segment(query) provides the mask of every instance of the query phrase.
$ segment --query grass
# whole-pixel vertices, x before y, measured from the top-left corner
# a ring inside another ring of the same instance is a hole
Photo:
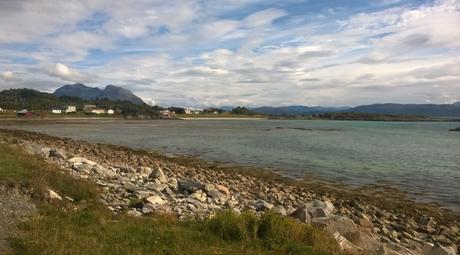
[[[39,213],[20,225],[18,237],[10,240],[13,248],[12,254],[26,255],[31,254],[67,254],[71,255],[88,254],[310,254],[314,255],[325,254],[337,254],[338,248],[332,237],[320,230],[274,214],[267,214],[260,219],[250,213],[237,214],[229,211],[219,212],[214,218],[206,220],[193,220],[182,222],[170,215],[155,215],[151,217],[134,217],[127,215],[115,215],[97,202],[99,189],[90,182],[73,178],[59,172],[56,166],[45,163],[41,159],[25,154],[16,147],[11,145],[15,141],[0,135],[0,141],[9,141],[5,143],[0,143],[0,184],[16,185],[35,194],[34,199],[39,209]],[[47,186],[62,195],[72,197],[76,202],[64,201],[50,203],[43,195]]]

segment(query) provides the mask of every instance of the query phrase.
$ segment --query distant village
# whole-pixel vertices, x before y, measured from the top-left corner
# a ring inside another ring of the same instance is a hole
[[[15,113],[19,117],[28,117],[43,116],[46,112],[41,111],[37,112],[31,111],[27,109],[15,110],[4,109],[0,107],[0,113],[4,113],[8,112]],[[100,115],[104,114],[111,115],[115,114],[115,111],[112,109],[107,109],[99,108],[95,105],[84,105],[83,110],[84,113],[89,114],[93,114]],[[48,113],[57,114],[68,114],[77,113],[77,106],[73,105],[68,105],[65,109],[59,108],[54,108],[50,109]]]
[[[104,115],[109,115],[122,114],[122,110],[118,109],[106,109],[98,107],[95,105],[84,105],[82,109],[78,110],[76,105],[69,105],[64,108],[51,108],[48,112],[44,111],[36,112],[28,110],[29,109],[13,110],[5,109],[0,107],[0,113],[15,113],[19,117],[23,117],[27,118],[32,117],[40,117],[46,115],[47,113],[56,114],[71,114],[81,112],[85,114]],[[204,114],[208,115],[211,114],[215,115],[222,114],[224,111],[220,109],[213,108],[203,109],[188,107],[184,108],[178,107],[172,107],[165,109],[161,110],[160,113],[163,119],[169,119],[174,118],[175,115],[197,115]]]
[[[168,109],[166,109],[161,111],[163,118],[172,118],[177,114],[193,115],[208,114],[213,114],[217,115],[222,113],[223,111],[224,110],[211,108],[205,109],[201,109],[189,107],[184,108],[172,107]]]

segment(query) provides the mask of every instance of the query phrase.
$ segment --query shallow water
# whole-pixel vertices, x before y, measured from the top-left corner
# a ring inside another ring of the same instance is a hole
[[[194,121],[111,121],[76,124],[46,124],[21,126],[17,128],[47,133],[51,135],[77,138],[90,141],[123,145],[131,147],[152,149],[174,154],[196,155],[207,160],[271,168],[288,177],[301,178],[306,175],[358,185],[374,183],[380,181],[394,185],[408,192],[421,200],[439,202],[448,207],[460,209],[460,132],[448,132],[449,129],[459,126],[459,123],[440,122],[377,122],[355,121],[312,121],[264,120],[201,120]]]

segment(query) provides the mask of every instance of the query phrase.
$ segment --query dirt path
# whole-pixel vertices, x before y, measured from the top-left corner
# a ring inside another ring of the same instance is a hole
[[[5,254],[10,248],[8,243],[7,238],[13,237],[16,233],[17,229],[17,225],[20,221],[33,214],[36,210],[35,206],[31,202],[29,198],[21,194],[16,190],[7,189],[6,187],[0,185],[0,254]]]

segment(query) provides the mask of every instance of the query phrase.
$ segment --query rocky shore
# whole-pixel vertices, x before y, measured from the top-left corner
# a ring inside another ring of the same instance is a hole
[[[51,137],[32,133],[23,133],[18,137],[19,145],[29,153],[37,155],[54,164],[59,165],[62,171],[75,177],[93,180],[101,189],[100,201],[115,213],[127,213],[137,216],[148,216],[155,213],[164,213],[176,215],[180,219],[212,217],[218,210],[232,210],[238,212],[249,210],[257,214],[272,212],[295,218],[302,222],[325,229],[333,235],[343,250],[355,254],[457,254],[460,243],[459,221],[438,224],[434,218],[421,214],[415,217],[377,207],[371,204],[357,200],[341,198],[330,194],[321,196],[303,186],[271,181],[260,177],[238,173],[207,168],[199,165],[190,166],[143,151],[131,150],[119,147]],[[57,199],[72,199],[49,193]]]

